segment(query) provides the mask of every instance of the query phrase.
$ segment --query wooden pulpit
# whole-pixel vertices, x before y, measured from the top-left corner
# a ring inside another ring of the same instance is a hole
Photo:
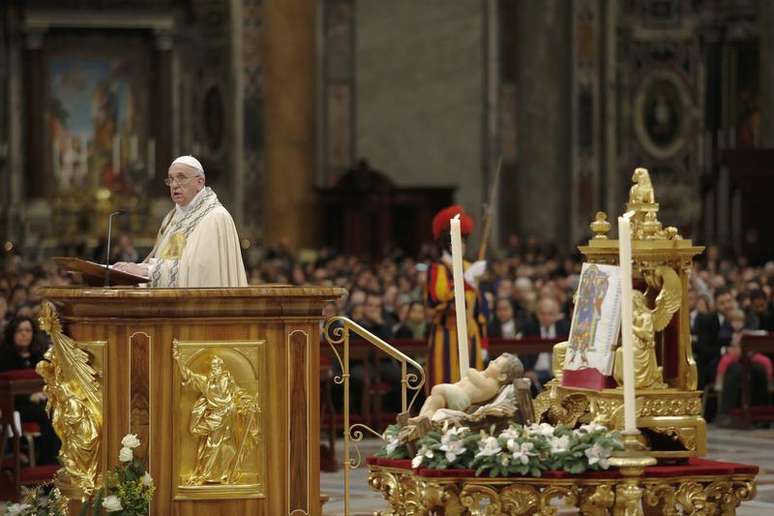
[[[346,294],[342,289],[269,286],[227,289],[45,288],[41,324],[54,343],[39,373],[46,378],[54,425],[63,442],[60,462],[64,465],[56,481],[72,501],[98,484],[98,474],[117,464],[123,436],[136,433],[142,444],[135,451],[146,463],[156,485],[151,515],[234,515],[321,514],[319,483],[319,345],[323,303]]]

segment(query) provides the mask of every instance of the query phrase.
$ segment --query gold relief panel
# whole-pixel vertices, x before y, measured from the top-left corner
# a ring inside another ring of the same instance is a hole
[[[231,499],[263,497],[265,488],[265,453],[262,418],[265,383],[265,341],[174,341],[172,354],[175,361],[174,388],[174,448],[173,455],[176,483],[175,499]]]

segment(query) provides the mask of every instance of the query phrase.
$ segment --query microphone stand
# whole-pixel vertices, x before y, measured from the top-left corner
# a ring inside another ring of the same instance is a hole
[[[112,228],[113,216],[125,214],[123,210],[118,210],[111,213],[109,217],[107,238],[106,247],[106,265],[105,263],[106,271],[105,278],[104,287],[109,287],[110,283],[110,275],[111,271],[110,264],[110,252],[111,246]]]

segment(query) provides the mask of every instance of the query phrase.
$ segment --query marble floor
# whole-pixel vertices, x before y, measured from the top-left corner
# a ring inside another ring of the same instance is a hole
[[[709,458],[758,465],[761,470],[758,479],[758,493],[756,499],[741,506],[737,512],[738,516],[774,516],[774,429],[764,429],[744,431],[720,429],[711,427],[709,431]],[[367,469],[362,467],[352,472],[351,481],[350,515],[372,515],[377,511],[383,510],[386,506],[380,495],[367,487]],[[324,507],[326,515],[344,515],[343,495],[344,489],[344,479],[342,470],[336,473],[321,473],[321,491],[331,497],[329,502]],[[360,446],[363,457],[372,454],[379,446],[379,441],[374,440],[365,442]],[[344,443],[338,442],[337,451],[341,455]],[[573,511],[562,511],[561,514],[573,514]]]

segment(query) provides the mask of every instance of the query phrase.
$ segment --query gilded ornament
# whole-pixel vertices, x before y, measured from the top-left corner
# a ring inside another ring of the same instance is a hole
[[[189,433],[198,440],[194,468],[185,480],[186,485],[196,486],[207,484],[239,484],[244,470],[243,465],[249,450],[257,445],[259,438],[259,409],[258,395],[252,396],[244,389],[237,384],[229,370],[225,368],[223,359],[214,354],[210,360],[210,368],[207,374],[196,373],[183,363],[177,343],[173,347],[173,356],[181,373],[183,387],[190,386],[200,394],[192,407],[189,424]]]
[[[78,343],[64,334],[53,305],[49,302],[43,302],[40,318],[41,328],[51,337],[52,345],[38,364],[36,370],[46,383],[44,390],[48,398],[46,408],[51,418],[53,427],[62,443],[59,455],[59,460],[67,474],[67,481],[76,486],[87,497],[94,491],[99,463],[103,419],[102,402],[102,387],[98,379],[98,372],[91,366],[89,354],[79,347]]]
[[[401,507],[403,504],[402,490],[399,477],[397,474],[387,471],[379,469],[369,471],[368,483],[371,488],[380,492],[391,507]],[[382,513],[386,516],[391,513]]]
[[[555,498],[561,499],[566,506],[576,506],[578,502],[577,486],[572,485],[547,485],[540,495],[540,508],[537,514],[544,516],[554,516],[558,513],[558,509],[550,502]]]
[[[689,481],[681,484],[676,494],[676,501],[682,508],[685,513],[692,514],[705,514],[714,512],[711,508],[707,501],[706,494],[703,485],[696,481]]]
[[[181,232],[178,232],[171,235],[164,248],[159,255],[161,259],[179,260],[182,256],[187,240],[185,234]]]
[[[387,468],[371,465],[370,484],[384,494],[384,485],[389,484],[389,490],[394,490],[396,484],[389,476],[393,476],[403,495],[389,497],[391,510],[381,515],[416,515],[445,514],[451,516],[464,515],[555,515],[560,505],[552,503],[557,498],[563,499],[563,505],[580,509],[581,514],[592,516],[613,515],[642,515],[642,507],[647,507],[646,514],[662,514],[668,516],[680,514],[734,514],[736,507],[743,501],[752,499],[755,495],[754,477],[745,475],[712,477],[702,476],[641,479],[642,467],[634,467],[635,474],[624,471],[624,478],[595,479],[591,478],[551,479],[536,477],[475,477],[433,479],[419,476],[409,469]]]
[[[581,512],[584,516],[605,516],[609,514],[609,510],[613,507],[615,500],[615,493],[610,484],[602,484],[595,487],[591,486],[584,488],[581,494],[581,502],[579,507]]]
[[[614,514],[622,516],[643,516],[642,505],[642,498],[643,490],[639,487],[637,479],[633,479],[627,479],[617,485],[616,492],[616,498],[614,506]]]
[[[500,502],[500,497],[495,489],[485,486],[472,484],[465,487],[461,492],[459,498],[462,506],[468,510],[472,516],[494,516],[504,514]]]
[[[552,361],[552,372],[555,378],[550,381],[560,385],[562,381],[564,364],[567,352],[568,341],[558,343],[553,346]]]
[[[500,496],[501,505],[506,514],[519,515],[530,514],[539,507],[540,501],[539,491],[531,485],[515,484],[506,487],[501,491]]]
[[[677,516],[679,513],[676,506],[676,490],[674,486],[668,483],[661,481],[651,481],[645,483],[644,488],[643,503],[655,508],[664,516]]]
[[[595,235],[593,239],[603,240],[608,238],[607,234],[610,231],[611,225],[607,220],[607,214],[602,211],[598,211],[595,216],[595,219],[589,226],[592,231]]]
[[[633,343],[635,366],[635,381],[637,389],[657,389],[664,388],[662,369],[657,363],[655,337],[656,333],[664,330],[668,325],[674,314],[681,307],[682,293],[682,285],[676,272],[671,268],[664,266],[659,266],[654,273],[656,279],[661,279],[662,287],[655,301],[655,308],[650,309],[647,304],[647,296],[636,289],[633,294],[633,322],[632,326],[634,339]],[[616,351],[614,377],[620,386],[623,382],[622,351],[620,346]]]

